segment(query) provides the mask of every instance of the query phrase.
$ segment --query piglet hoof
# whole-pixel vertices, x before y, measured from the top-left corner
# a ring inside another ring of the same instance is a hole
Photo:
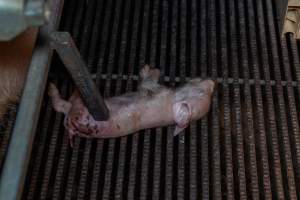
[[[76,135],[72,132],[69,132],[68,136],[68,140],[71,148],[73,148],[74,144],[74,135]]]
[[[51,97],[59,96],[59,92],[56,86],[54,85],[56,84],[50,83],[48,89],[48,95]]]

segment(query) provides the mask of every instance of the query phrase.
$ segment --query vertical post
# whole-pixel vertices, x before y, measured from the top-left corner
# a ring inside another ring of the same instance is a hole
[[[43,98],[49,69],[49,65],[53,52],[50,48],[48,39],[49,33],[54,31],[58,28],[64,0],[49,0],[50,10],[50,17],[48,23],[41,26],[38,35],[36,45],[34,49],[25,85],[22,96],[13,130],[6,155],[1,173],[0,182],[0,200],[20,200],[22,195],[31,152],[33,140],[40,112],[41,104]]]

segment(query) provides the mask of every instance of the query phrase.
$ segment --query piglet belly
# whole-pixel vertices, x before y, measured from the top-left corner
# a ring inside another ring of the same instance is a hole
[[[174,123],[172,109],[168,106],[160,105],[153,107],[135,105],[134,107],[130,107],[122,110],[117,113],[113,113],[110,120],[110,126],[109,130],[102,134],[102,137],[116,137],[128,135],[136,132],[140,130],[157,127],[165,126]]]

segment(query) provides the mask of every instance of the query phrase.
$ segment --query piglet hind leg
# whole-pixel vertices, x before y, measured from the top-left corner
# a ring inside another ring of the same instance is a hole
[[[70,111],[71,107],[72,106],[70,102],[68,102],[61,98],[60,94],[56,86],[52,83],[50,83],[49,86],[48,90],[48,94],[51,98],[53,107],[56,112],[60,112],[65,114],[65,115]]]

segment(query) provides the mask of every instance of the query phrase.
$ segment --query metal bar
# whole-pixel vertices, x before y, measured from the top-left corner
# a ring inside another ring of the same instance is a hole
[[[211,171],[209,165],[209,146],[208,121],[208,117],[204,116],[201,121],[201,128],[200,126],[201,133],[201,137],[196,141],[200,141],[201,151],[200,156],[201,176],[199,176],[198,182],[201,183],[200,192],[201,190],[201,199],[211,199],[210,192],[210,175]],[[200,53],[199,60],[200,71],[201,77],[207,77],[207,65],[206,67],[207,59],[206,52],[207,42],[206,19],[209,14],[207,10],[208,1],[197,1],[199,8],[198,13],[200,13],[198,19],[200,22],[200,30],[198,36],[198,48]]]
[[[102,162],[103,148],[104,144],[104,140],[98,140],[96,146],[97,144],[95,152],[99,152],[95,158],[92,175],[91,186],[90,195],[90,199],[100,199],[99,195],[100,181],[102,180],[101,173],[101,166],[105,164],[103,163]]]
[[[102,199],[109,199],[110,196],[111,180],[113,178],[112,173],[114,165],[114,156],[115,158],[114,151],[115,147],[116,149],[117,143],[117,139],[113,138],[112,139],[108,139],[109,145],[107,152],[107,159],[105,165],[106,165],[105,170],[105,174],[102,180],[104,185],[102,190],[103,192],[101,198]]]
[[[112,44],[113,46],[111,39],[112,37],[112,30],[115,23],[109,23],[111,22],[115,22],[115,13],[114,15],[117,6],[116,5],[116,0],[112,0],[114,1],[105,1],[103,6],[105,6],[104,10],[102,11],[106,14],[102,14],[105,16],[100,16],[105,19],[100,18],[102,19],[100,21],[104,20],[101,24],[103,23],[105,26],[98,31],[99,33],[99,41],[99,45],[98,49],[99,53],[97,52],[98,59],[96,64],[96,68],[95,70],[98,77],[98,79],[96,79],[96,83],[98,86],[100,79],[99,74],[103,73],[103,72],[106,68],[107,58],[107,54],[109,54],[109,49]],[[91,50],[92,51],[97,50],[95,46],[94,50],[92,45]],[[108,76],[106,77],[109,77],[109,73]]]
[[[75,181],[76,175],[77,169],[78,171],[79,166],[77,165],[78,161],[79,154],[80,138],[79,139],[78,137],[74,139],[74,145],[72,149],[72,154],[70,164],[68,168],[68,174],[67,176],[68,178],[66,182],[66,187],[64,199],[68,200],[72,199],[73,195],[73,193],[77,193],[77,190],[73,190],[75,189],[72,187]]]
[[[11,120],[7,122],[4,122],[4,124],[0,124],[0,126],[4,125],[4,128],[5,126],[3,133],[1,129],[3,127],[0,127],[1,132],[0,139],[0,174],[1,172],[2,166],[3,166],[7,149],[8,148],[11,135],[11,131],[12,133],[14,123],[13,120]],[[12,107],[8,112],[8,119],[10,119],[15,118],[17,112],[17,108],[16,107]]]
[[[67,131],[65,131],[64,134],[62,143],[61,148],[58,154],[59,155],[57,163],[57,168],[54,180],[52,194],[52,199],[57,200],[62,199],[63,191],[65,191],[65,187],[66,187],[64,180],[66,179],[67,174],[67,170],[68,170],[65,166],[69,164],[68,159],[70,154],[69,142]]]
[[[101,45],[101,44],[98,43],[100,42],[103,36],[102,32],[103,33],[104,28],[103,24],[105,20],[105,18],[107,18],[105,14],[105,10],[110,10],[108,9],[107,8],[107,1],[97,1],[96,9],[97,11],[94,17],[94,26],[93,28],[89,46],[89,49],[87,61],[87,66],[89,70],[89,71],[94,70],[92,66],[96,66],[96,54],[100,51],[98,51]]]
[[[187,0],[187,8],[186,12],[187,16],[186,22],[187,21],[186,31],[187,35],[186,40],[186,65],[191,67],[189,72],[190,76],[195,77],[197,76],[197,48],[197,21],[196,0]],[[197,154],[197,149],[199,148],[197,145],[197,136],[199,128],[196,121],[190,125],[190,129],[188,133],[189,137],[189,143],[186,143],[186,153],[189,153],[189,155],[186,155],[186,159],[189,159],[189,166],[190,164],[189,173],[189,187],[190,199],[198,199],[201,197],[197,195],[197,175],[201,173],[199,173],[197,168],[197,164],[199,161]]]
[[[293,39],[292,34],[287,34],[287,41],[289,49],[288,48],[289,52],[288,52],[290,55],[290,70],[292,71],[293,67],[294,69],[293,73],[295,74],[295,79],[299,80],[300,78],[299,60],[299,55],[297,51],[296,42],[297,41]],[[298,83],[297,87],[298,95],[300,92],[300,88]],[[299,163],[300,159],[297,155],[297,159],[299,159],[299,161],[298,161]],[[300,152],[298,149],[297,152]],[[300,146],[298,147],[295,148],[299,148]],[[297,111],[297,109],[294,110]],[[293,72],[289,72],[291,73]],[[300,156],[300,153],[299,154]]]
[[[51,175],[53,172],[53,167],[55,160],[56,155],[55,154],[57,141],[60,135],[59,133],[60,127],[60,125],[63,120],[63,116],[61,115],[57,115],[56,114],[54,123],[53,125],[51,138],[49,144],[49,148],[47,154],[47,159],[45,163],[44,170],[43,178],[41,184],[41,191],[39,196],[43,199],[47,199],[49,194],[49,186],[51,183],[50,178],[51,180]]]
[[[276,0],[272,2],[274,3],[273,4],[277,5],[276,6],[277,21],[274,22],[277,23],[278,23],[280,30],[281,33],[283,30],[284,23],[286,19],[285,19],[288,6],[288,4],[289,0]]]
[[[82,163],[86,163],[82,165],[80,172],[80,176],[78,190],[77,199],[86,199],[87,193],[86,194],[87,188],[86,190],[88,183],[88,177],[89,167],[88,163],[90,163],[91,158],[91,153],[92,141],[91,139],[87,139],[85,144],[84,153],[82,161]]]
[[[216,91],[212,100],[211,111],[212,115],[211,121],[212,125],[211,126],[210,135],[212,135],[211,151],[211,155],[212,183],[212,192],[213,190],[212,197],[214,199],[221,199],[222,195],[221,192],[222,188],[221,185],[221,181],[220,146],[220,133],[219,122],[217,116],[219,116],[218,101],[218,96]],[[207,66],[212,76],[213,77],[217,77],[217,52],[216,29],[217,24],[216,19],[216,8],[215,10],[216,4],[216,0],[212,0],[214,1],[210,1],[208,5],[209,17],[207,27],[208,25],[208,42],[209,48],[207,48],[208,55],[208,59]]]
[[[300,83],[300,81],[285,81],[283,80],[275,82],[275,80],[268,80],[250,79],[244,78],[246,79],[238,78],[232,78],[216,77],[218,78],[214,78],[217,82],[219,84],[238,84],[242,85],[246,83],[252,85],[263,85],[274,86],[277,84],[279,84],[283,86],[287,86],[289,84],[290,86],[297,87]],[[130,74],[131,75],[110,74],[112,75],[105,74],[104,74],[97,75],[98,80],[99,79],[107,79],[108,76],[112,79],[132,80],[137,81],[140,79],[138,75],[134,75]],[[165,82],[171,82],[172,84],[179,83],[180,81],[180,77],[175,77],[165,76],[161,79]],[[194,77],[185,77],[185,81],[189,81]],[[92,79],[96,79],[96,74],[92,74]]]
[[[228,25],[228,18],[225,16],[228,16],[228,11],[226,8],[226,1],[219,0],[220,14],[220,22],[219,26],[220,30],[219,29],[220,35],[220,44],[219,48],[220,59],[219,63],[222,63],[222,75],[225,80],[222,87],[223,93],[222,97],[223,99],[223,110],[220,109],[220,112],[222,116],[223,123],[220,123],[221,131],[223,125],[224,129],[223,133],[224,147],[224,156],[225,160],[221,159],[225,164],[220,166],[224,166],[225,175],[226,179],[225,184],[225,188],[221,190],[226,192],[227,199],[235,199],[234,196],[235,185],[234,184],[233,152],[232,151],[233,147],[232,142],[232,126],[231,128],[232,120],[232,116],[230,106],[230,100],[229,85],[227,82],[229,68],[228,63],[228,53],[227,53],[230,49],[227,45],[228,35],[231,34],[227,32],[226,28]],[[220,50],[224,48],[226,50]],[[222,155],[222,150],[221,153]]]
[[[120,140],[120,147],[118,160],[117,173],[115,180],[116,184],[115,185],[114,198],[117,199],[122,199],[122,192],[124,185],[123,185],[125,169],[125,163],[127,162],[126,157],[126,146],[128,143],[128,138],[124,137],[123,136]]]
[[[299,168],[300,166],[300,138],[298,133],[300,132],[299,121],[299,119],[297,115],[297,110],[295,98],[295,94],[293,89],[289,84],[286,88],[287,92],[287,104],[289,105],[286,111],[287,118],[287,122],[289,127],[289,130],[291,134],[289,134],[290,138],[291,149],[293,165],[293,169],[295,172],[295,180],[297,196],[299,196],[299,191],[297,191],[297,188],[299,188],[299,184],[300,172]],[[292,79],[292,75],[290,70],[292,63],[293,65],[292,60],[289,59],[287,48],[288,44],[287,38],[284,39],[286,40],[282,40],[281,45],[282,53],[284,64],[285,75],[287,80],[291,80]],[[289,34],[286,36],[288,37],[291,35]],[[294,40],[293,38],[290,39]]]
[[[234,161],[236,164],[236,171],[238,171],[238,175],[235,174],[235,181],[238,187],[238,194],[237,199],[247,199],[248,192],[247,188],[245,164],[244,139],[242,124],[241,108],[240,95],[240,87],[235,80],[232,87],[232,96],[230,101],[232,101],[234,106],[232,110],[233,114],[233,133],[234,141],[233,143],[236,149],[234,151]],[[238,50],[237,43],[237,39],[236,20],[237,18],[235,10],[235,1],[227,1],[229,10],[228,13],[230,17],[229,25],[230,29],[229,28],[230,34],[230,44],[229,50],[230,48],[229,55],[229,65],[232,65],[232,77],[236,80],[239,76]]]
[[[247,187],[250,188],[252,199],[258,199],[260,194],[262,194],[259,189],[259,178],[257,172],[257,159],[256,154],[257,156],[255,141],[254,126],[253,122],[252,107],[252,101],[251,96],[250,85],[246,80],[245,82],[242,93],[244,93],[244,97],[242,103],[242,113],[245,124],[244,129],[247,134],[245,134],[245,138],[247,142],[245,144],[245,151],[248,158],[246,161],[247,166],[246,170],[246,174],[248,173],[250,177],[251,185]],[[239,39],[238,42],[238,60],[239,64],[242,68],[242,75],[245,79],[249,79],[249,68],[246,66],[249,66],[249,61],[250,60],[246,59],[247,55],[247,39],[246,30],[245,25],[246,27],[245,14],[245,2],[237,1],[238,12],[237,13],[238,22],[237,29],[237,34]],[[263,193],[266,199],[271,199],[270,192],[270,188],[268,188],[269,191],[266,190],[266,193]]]
[[[83,98],[84,102],[92,116],[98,121],[107,120],[109,116],[108,110],[103,99],[93,81],[83,61],[81,60],[80,55],[71,36],[68,32],[53,32],[51,35],[51,41],[52,39],[51,45],[58,53],[72,77],[75,83]]]
[[[292,159],[292,155],[289,134],[287,125],[286,110],[285,103],[283,95],[283,87],[279,85],[275,85],[276,93],[274,92],[277,96],[277,100],[278,104],[275,111],[277,114],[276,116],[279,129],[279,140],[282,145],[282,149],[285,151],[280,155],[284,158],[283,166],[285,169],[286,182],[288,187],[287,198],[297,199],[296,187],[295,183],[294,166]],[[281,62],[283,58],[279,51],[280,47],[280,42],[279,38],[276,33],[276,22],[274,22],[274,17],[273,12],[266,12],[272,10],[273,10],[272,0],[268,0],[264,2],[264,3],[267,20],[265,23],[268,25],[265,32],[269,34],[269,36],[266,41],[270,44],[268,50],[269,59],[271,55],[270,63],[271,67],[273,64],[274,68],[275,80],[282,80],[280,66],[282,66]]]
[[[258,165],[263,169],[259,170],[260,174],[257,176],[262,177],[262,185],[264,192],[265,198],[271,199],[273,196],[271,189],[271,185],[269,167],[270,169],[268,154],[268,148],[266,139],[266,135],[265,120],[263,114],[263,107],[261,87],[257,84],[255,84],[255,92],[256,100],[254,113],[255,115],[254,120],[254,124],[257,124],[257,131],[259,134],[259,142],[258,146],[259,152],[257,153],[261,156],[260,165],[258,161]],[[257,51],[257,44],[254,32],[248,31],[251,30],[255,30],[255,24],[253,20],[254,16],[253,7],[252,2],[248,0],[245,5],[246,9],[245,8],[246,14],[247,22],[246,22],[248,30],[247,30],[248,36],[247,34],[248,40],[248,47],[251,51],[248,52],[249,65],[253,67],[252,71],[255,81],[259,80],[260,76],[259,70],[257,66],[258,66]]]
[[[29,184],[29,190],[27,195],[26,193],[27,199],[34,199],[34,195],[37,195],[38,189],[42,182],[38,180],[38,176],[41,170],[43,170],[43,162],[45,145],[47,137],[47,133],[50,128],[49,123],[51,115],[52,104],[50,101],[46,103],[45,113],[46,111],[46,113],[41,120],[42,121],[41,127],[39,132],[40,136],[39,137],[37,135],[36,138],[38,137],[38,142],[36,143],[42,148],[40,148],[36,151],[35,152],[35,159],[33,162],[32,166],[33,166],[31,170],[32,170],[31,178]]]
[[[176,28],[175,37],[176,45],[175,52],[176,50],[175,76],[179,71],[180,81],[182,84],[185,80],[186,72],[185,54],[186,52],[186,45],[185,41],[186,35],[185,31],[186,29],[186,2],[180,1],[182,0],[178,0],[174,2],[177,6],[176,13],[177,14],[176,19]],[[185,191],[188,188],[184,187],[190,185],[185,182],[185,177],[187,173],[188,169],[185,169],[185,164],[189,160],[185,161],[185,150],[186,152],[185,145],[186,135],[186,130],[182,132],[185,134],[179,134],[177,137],[178,141],[177,145],[177,156],[176,154],[177,160],[177,183],[176,187],[177,191],[176,197],[179,199],[183,199],[185,198],[189,199],[189,196],[186,196]]]
[[[26,171],[27,171],[28,163],[31,151],[32,143],[39,115],[40,108],[45,87],[49,68],[48,65],[52,55],[52,51],[49,47],[49,44],[47,40],[48,33],[57,29],[61,14],[63,2],[63,0],[54,0],[49,2],[51,12],[50,21],[40,29],[37,42],[37,45],[33,53],[32,59],[28,73],[27,78],[22,97],[11,139],[2,172],[0,182],[0,199],[13,200],[20,199],[22,194]]]
[[[80,52],[82,56],[83,60],[85,60],[88,68],[90,72],[91,70],[91,69],[87,60],[90,47],[91,40],[93,35],[93,31],[96,27],[94,23],[95,23],[96,15],[97,8],[98,4],[100,4],[99,1],[95,0],[91,1],[85,1],[87,4],[83,24],[85,27],[86,28],[82,29],[79,23],[78,29],[79,29],[83,32],[81,38],[82,38],[79,45]]]
[[[11,40],[16,37],[28,28],[34,26],[40,26],[44,24],[49,18],[49,8],[46,1],[36,0],[0,0],[0,24],[1,28],[0,33],[0,41],[7,41]]]
[[[138,141],[136,156],[136,165],[134,170],[135,174],[134,185],[133,183],[134,189],[134,198],[138,200],[141,193],[141,186],[143,181],[145,181],[141,178],[142,176],[142,168],[143,162],[141,162],[145,159],[143,157],[143,153],[141,150],[144,146],[144,134],[142,133],[140,133],[135,135],[138,135]]]
[[[128,176],[126,182],[127,183],[125,188],[124,189],[125,199],[134,199],[135,195],[135,182],[136,178],[137,166],[138,146],[138,141],[139,137],[137,133],[132,136],[132,140],[131,145],[128,145],[129,150],[131,154],[128,157],[128,161],[129,163],[127,168],[124,168],[128,170]]]
[[[155,152],[151,151],[154,156],[153,161],[154,159],[154,166],[152,166],[153,173],[149,173],[150,176],[152,176],[152,181],[150,183],[148,178],[148,186],[149,184],[149,183],[153,185],[150,187],[148,187],[148,197],[151,196],[153,200],[154,199],[159,199],[160,192],[161,188],[160,186],[161,176],[164,175],[160,172],[162,172],[161,151],[162,153],[162,140],[163,128],[157,128],[154,135],[152,131],[152,133],[151,137],[155,137],[155,147],[154,151]],[[152,192],[151,190],[152,188]]]
[[[271,170],[271,184],[275,185],[273,190],[273,194],[274,198],[280,199],[284,199],[284,189],[282,173],[281,166],[282,161],[281,160],[279,152],[278,135],[276,127],[275,115],[273,99],[273,95],[271,86],[267,85],[265,86],[264,91],[266,98],[263,99],[267,106],[266,107],[267,113],[264,117],[266,120],[267,139],[271,145],[270,146],[270,150],[271,154],[270,165],[274,167]],[[267,57],[266,43],[266,39],[264,35],[265,28],[262,19],[261,21],[261,16],[263,16],[263,10],[261,2],[253,2],[256,28],[257,36],[256,34],[257,39],[258,59],[259,67],[263,69],[264,79],[266,80],[270,80],[270,73],[268,67],[269,65]]]
[[[87,3],[88,1],[83,0],[79,0],[72,4],[77,4],[76,7],[76,13],[77,14],[73,15],[72,23],[72,27],[70,27],[70,31],[66,30],[63,30],[70,32],[74,41],[74,44],[78,45],[78,51],[80,54],[81,59],[85,59],[85,58],[82,51],[82,46],[80,45],[80,41],[84,38],[82,37],[85,36],[85,40],[89,40],[88,39],[83,32],[81,35],[82,30],[83,31],[87,31],[86,24],[82,23],[85,17],[85,13],[93,13],[85,7],[85,3]],[[90,4],[92,4],[92,0],[90,0],[89,3]],[[86,28],[82,28],[83,25]]]
[[[138,178],[140,178],[141,185],[137,187],[140,187],[140,195],[138,199],[145,200],[146,200],[148,195],[150,195],[146,192],[149,192],[147,182],[148,184],[150,176],[149,173],[149,168],[151,168],[153,165],[154,164],[150,162],[150,154],[154,152],[151,152],[150,149],[150,130],[146,130],[144,133],[144,135],[143,150],[142,148],[143,153],[141,168],[141,172],[142,176]],[[149,167],[150,165],[151,167]]]
[[[290,65],[291,69],[290,69],[295,75],[295,79],[299,79],[300,75],[299,64],[299,55],[297,51],[296,42],[293,37],[292,34],[287,34],[287,38],[289,58]],[[299,138],[299,131],[294,131],[294,138],[291,140],[295,140],[293,145],[295,149],[294,151],[296,155],[294,159],[296,160],[296,164],[295,168],[296,174],[296,181],[297,193],[299,197],[300,195],[299,187],[300,181],[299,182],[300,176],[300,152],[299,147],[300,149]],[[293,109],[296,114],[295,118],[298,118],[295,123],[295,126],[299,125],[299,117],[300,119],[299,110],[299,104],[297,100],[297,95],[299,95],[300,93],[300,89],[299,84],[298,86],[295,90],[295,95],[294,97],[296,101],[296,109]],[[292,70],[294,69],[295,71]]]

